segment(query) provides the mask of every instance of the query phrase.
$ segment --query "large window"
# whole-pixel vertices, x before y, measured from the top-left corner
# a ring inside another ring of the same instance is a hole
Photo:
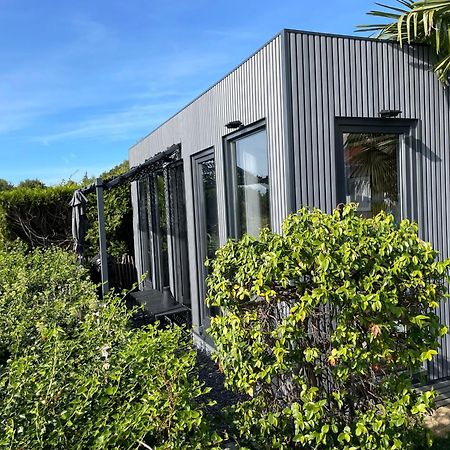
[[[219,246],[218,219],[216,180],[216,172],[214,154],[214,149],[209,149],[196,155],[192,158],[192,162],[194,187],[195,215],[197,244],[198,276],[200,295],[204,300],[206,292],[205,279],[208,273],[207,269],[204,265],[206,258],[210,259],[214,258],[215,253]],[[204,305],[202,312],[201,322],[204,328],[209,327],[209,317],[215,313]]]
[[[401,179],[402,157],[412,127],[417,122],[413,120],[401,119],[376,119],[340,118],[336,120],[337,140],[336,168],[337,174],[337,199],[338,203],[354,202],[359,204],[358,210],[364,217],[371,217],[382,211],[393,214],[396,219],[400,219],[401,211]]]
[[[259,126],[245,129],[227,137],[226,153],[228,186],[228,211],[230,215],[230,234],[240,237],[246,233],[254,236],[258,235],[261,228],[270,226],[270,200],[267,142],[266,129]]]
[[[398,168],[398,158],[401,134],[373,133],[344,133],[344,149],[346,192],[346,202],[358,202],[361,214],[367,217],[372,216],[383,210],[398,216],[399,197]]]

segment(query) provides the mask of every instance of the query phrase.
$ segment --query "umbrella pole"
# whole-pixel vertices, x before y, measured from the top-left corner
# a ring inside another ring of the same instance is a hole
[[[104,188],[103,182],[101,178],[97,178],[95,183],[97,202],[97,209],[99,229],[99,240],[100,254],[101,270],[102,292],[102,297],[104,297],[109,290],[108,271],[107,253],[106,242],[106,236],[105,223],[103,194]]]

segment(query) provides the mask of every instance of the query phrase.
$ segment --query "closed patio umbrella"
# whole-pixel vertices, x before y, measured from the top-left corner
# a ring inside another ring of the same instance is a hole
[[[84,236],[86,232],[87,224],[86,211],[87,199],[81,190],[76,190],[69,204],[72,208],[72,234],[74,241],[74,250],[76,253],[81,263],[83,259]]]

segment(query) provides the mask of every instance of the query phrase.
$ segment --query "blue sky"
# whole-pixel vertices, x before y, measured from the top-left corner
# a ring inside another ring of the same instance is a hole
[[[272,1],[141,0],[89,0],[0,0],[0,177],[15,183],[27,178],[38,178],[50,185],[69,179],[79,180],[85,173],[96,175],[126,159],[129,147],[224,75],[284,27],[352,35],[357,24],[371,22],[365,14],[375,3],[366,0]]]

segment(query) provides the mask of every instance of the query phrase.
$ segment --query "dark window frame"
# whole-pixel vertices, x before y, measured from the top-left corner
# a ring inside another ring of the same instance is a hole
[[[207,274],[207,270],[204,264],[207,257],[207,247],[205,244],[207,239],[206,232],[206,212],[204,198],[204,194],[202,172],[202,163],[213,160],[215,165],[216,179],[216,195],[217,193],[217,170],[215,152],[215,147],[210,147],[191,156],[192,189],[193,193],[194,209],[194,222],[196,242],[195,241],[197,276],[197,281],[199,297],[202,303],[200,310],[200,331],[203,335],[203,330],[209,327],[210,312],[205,303],[206,291],[206,286],[205,282]]]
[[[402,155],[405,156],[405,149],[409,148],[413,130],[417,126],[418,120],[414,119],[386,118],[359,118],[337,117],[335,120],[335,160],[336,182],[336,204],[346,203],[346,183],[345,164],[344,133],[376,133],[397,134],[401,136],[400,147],[397,154],[397,161],[399,172],[398,186],[399,200],[399,211],[401,213],[404,193],[401,188],[401,179],[403,171],[402,162]]]
[[[237,179],[235,167],[236,167],[236,156],[231,147],[233,141],[246,137],[264,130],[267,132],[266,120],[262,119],[247,126],[242,127],[235,131],[223,136],[223,157],[224,165],[223,165],[225,185],[225,196],[227,215],[226,221],[227,229],[227,237],[238,238],[238,230],[240,229],[239,218],[235,211],[238,203],[237,194]],[[270,176],[269,179],[269,219],[271,216],[272,203],[270,197]],[[269,147],[267,141],[267,156],[268,170],[270,175]]]

